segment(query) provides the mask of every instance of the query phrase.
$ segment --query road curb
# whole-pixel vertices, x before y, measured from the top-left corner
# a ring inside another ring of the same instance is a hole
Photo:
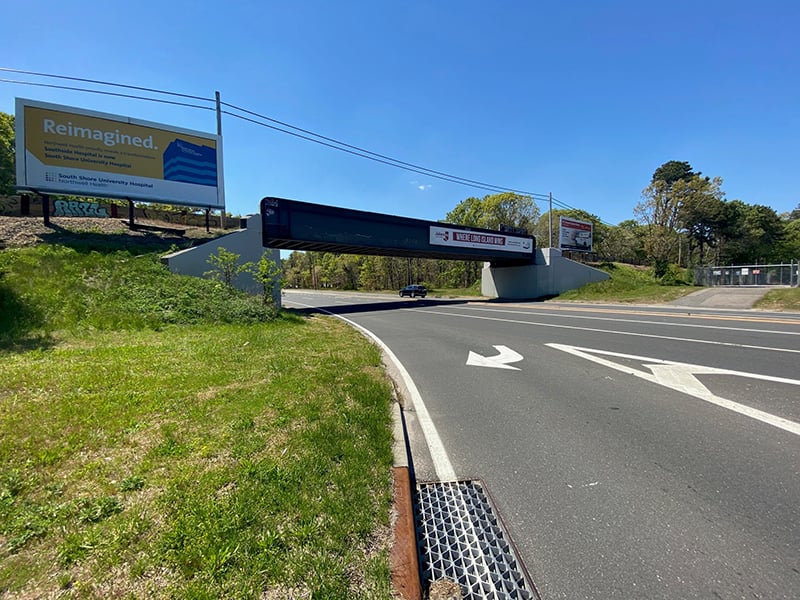
[[[405,437],[405,431],[400,404],[395,401],[392,406],[392,415],[394,436],[393,449],[394,458],[392,471],[394,508],[395,510],[394,539],[390,557],[391,576],[394,589],[404,600],[421,600],[422,596],[414,521],[410,472]]]

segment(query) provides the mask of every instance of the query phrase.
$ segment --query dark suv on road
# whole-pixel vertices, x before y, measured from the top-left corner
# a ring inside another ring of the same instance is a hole
[[[427,289],[422,285],[408,285],[401,289],[399,293],[400,297],[408,296],[412,298],[419,296],[424,298],[427,294]]]

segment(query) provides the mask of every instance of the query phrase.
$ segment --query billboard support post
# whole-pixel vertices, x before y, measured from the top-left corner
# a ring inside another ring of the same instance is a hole
[[[50,199],[49,194],[41,194],[42,200],[43,219],[45,227],[51,228],[50,217]]]
[[[128,205],[128,214],[129,228],[132,230],[135,226],[135,215],[134,202],[129,198],[127,199]]]

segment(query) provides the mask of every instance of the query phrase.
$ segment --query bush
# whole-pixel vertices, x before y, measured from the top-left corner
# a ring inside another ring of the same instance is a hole
[[[660,285],[671,286],[676,286],[691,285],[691,282],[686,279],[690,276],[690,271],[673,264],[671,264],[666,267],[665,273],[659,278]]]

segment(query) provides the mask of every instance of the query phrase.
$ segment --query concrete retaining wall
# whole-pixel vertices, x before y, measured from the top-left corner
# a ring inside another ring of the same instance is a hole
[[[201,245],[176,252],[162,257],[162,263],[166,264],[171,272],[176,273],[201,277],[213,267],[207,262],[210,256],[217,253],[220,247],[230,252],[240,255],[239,263],[253,262],[257,263],[266,251],[271,259],[280,265],[280,250],[264,248],[262,244],[262,223],[260,215],[254,215],[241,220],[245,223],[245,228],[214,239]],[[253,294],[261,294],[262,289],[260,284],[248,273],[242,273],[236,277],[233,283],[235,287]],[[280,289],[277,285],[272,297],[279,306],[280,300]]]
[[[576,262],[563,257],[560,250],[552,248],[536,249],[535,264],[515,267],[492,267],[486,262],[482,272],[482,295],[506,299],[528,299],[553,296],[589,283],[602,281],[611,278],[608,274],[600,270]]]

